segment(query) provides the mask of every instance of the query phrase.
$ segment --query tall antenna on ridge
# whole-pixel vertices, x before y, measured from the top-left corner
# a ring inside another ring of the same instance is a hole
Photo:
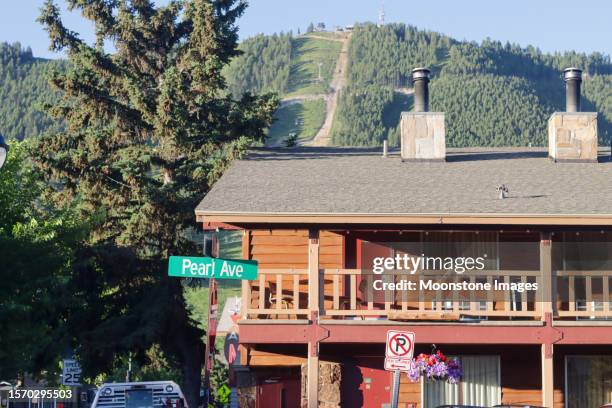
[[[381,3],[381,7],[379,11],[378,27],[384,26],[385,22],[385,16],[384,5],[385,4]]]

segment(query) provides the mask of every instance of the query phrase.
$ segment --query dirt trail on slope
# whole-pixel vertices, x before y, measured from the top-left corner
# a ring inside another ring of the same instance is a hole
[[[344,42],[346,39],[346,37],[342,38],[338,38],[329,36],[325,36],[313,34],[308,34],[305,36],[309,38],[313,38],[331,41]]]
[[[414,88],[404,87],[394,88],[394,92],[399,93],[406,95],[413,95],[414,93]]]
[[[303,144],[314,146],[327,146],[331,144],[331,137],[330,133],[338,101],[339,93],[346,83],[345,75],[348,59],[348,47],[350,42],[351,34],[349,34],[346,38],[342,39],[342,47],[335,67],[334,74],[330,83],[331,92],[325,96],[326,104],[326,114],[324,122],[322,126],[312,140]]]

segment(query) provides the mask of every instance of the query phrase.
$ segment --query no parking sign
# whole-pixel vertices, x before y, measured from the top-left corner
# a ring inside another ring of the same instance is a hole
[[[387,332],[386,353],[386,358],[410,359],[413,357],[414,349],[414,340],[415,338],[414,333],[410,332],[390,330]]]
[[[386,370],[395,371],[395,370],[404,371],[409,371],[411,362],[414,352],[415,335],[411,332],[403,331],[389,330],[387,333],[385,367]]]
[[[415,336],[413,332],[390,330],[387,332],[386,345],[386,350],[384,368],[389,371],[393,371],[393,385],[391,393],[391,408],[397,408],[398,404],[400,377],[400,372],[405,371],[410,371],[412,364],[412,359],[414,352]]]

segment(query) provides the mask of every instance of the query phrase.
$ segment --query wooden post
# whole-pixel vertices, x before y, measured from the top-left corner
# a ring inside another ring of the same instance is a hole
[[[551,238],[551,234],[543,231],[540,235],[540,267],[541,281],[542,283],[540,300],[542,305],[541,310],[542,314],[541,319],[544,320],[547,313],[552,313],[554,309],[553,306],[553,284]]]
[[[317,326],[320,307],[320,303],[319,292],[320,288],[319,255],[319,230],[309,230],[308,258],[309,284],[308,304],[310,311],[311,324]],[[319,357],[319,346],[316,338],[312,338],[308,344],[307,373],[307,404],[308,408],[318,408],[318,403]]]
[[[540,235],[540,269],[542,286],[541,291],[541,305],[542,319],[545,323],[547,329],[552,329],[553,313],[554,308],[553,303],[555,297],[553,291],[552,252],[551,234],[543,231]],[[553,358],[553,344],[547,338],[541,346],[541,365],[542,387],[542,406],[552,408],[554,403],[554,381]]]
[[[542,390],[542,406],[552,408],[554,405],[554,383],[553,379],[554,375],[553,364],[553,344],[542,344],[541,349]]]
[[[313,311],[320,312],[320,300],[319,296],[320,288],[319,255],[319,230],[310,230],[309,233],[308,258],[308,269],[309,275],[308,279],[309,297],[308,306],[311,312]]]
[[[248,319],[248,315],[247,311],[251,306],[251,290],[250,281],[246,280],[242,280],[241,284],[242,288],[241,293],[242,291],[241,319]],[[250,259],[250,230],[244,230],[242,240],[242,259],[246,260]]]
[[[307,408],[317,408],[319,404],[318,401],[318,390],[319,368],[319,363],[318,342],[311,340],[308,344],[307,374]]]

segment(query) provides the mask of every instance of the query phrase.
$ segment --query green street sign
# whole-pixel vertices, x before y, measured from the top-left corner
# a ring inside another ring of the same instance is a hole
[[[258,262],[253,260],[235,260],[207,257],[194,257],[172,256],[169,258],[168,271],[168,276],[190,278],[206,278],[225,279],[248,280],[257,280]]]

